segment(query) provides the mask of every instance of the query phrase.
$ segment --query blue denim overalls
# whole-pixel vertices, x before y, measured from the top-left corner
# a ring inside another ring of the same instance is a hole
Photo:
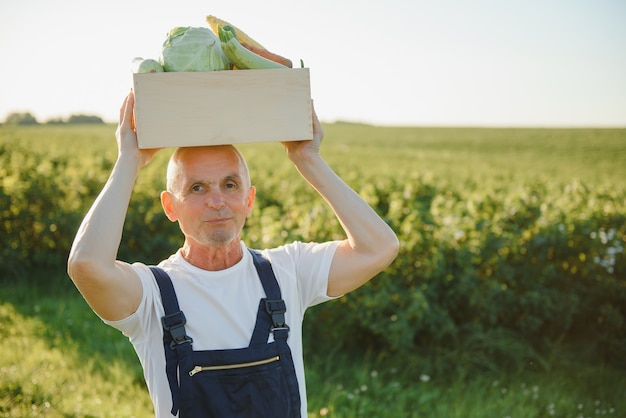
[[[257,417],[286,418],[299,418],[301,406],[298,384],[290,348],[287,343],[289,328],[285,322],[286,307],[270,263],[257,252],[250,250],[258,274],[266,295],[260,302],[255,327],[248,347],[236,349],[193,351],[191,338],[185,334],[185,315],[180,309],[172,283],[167,273],[157,267],[150,267],[160,290],[165,313],[162,319],[164,334],[163,339],[166,361],[166,372],[173,400],[172,415],[179,411],[179,418],[214,417],[218,418]],[[273,333],[274,341],[268,343],[269,332]]]

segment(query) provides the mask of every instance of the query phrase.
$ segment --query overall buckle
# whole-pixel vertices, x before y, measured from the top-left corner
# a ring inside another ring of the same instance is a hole
[[[286,323],[285,319],[286,305],[283,299],[278,300],[265,300],[265,306],[267,313],[271,316],[273,325],[272,327],[272,331],[278,329],[289,329]]]
[[[192,343],[193,339],[187,335],[185,328],[186,320],[184,312],[180,311],[172,314],[164,315],[161,319],[162,325],[165,332],[169,333],[172,340],[169,347],[174,351],[179,344]]]

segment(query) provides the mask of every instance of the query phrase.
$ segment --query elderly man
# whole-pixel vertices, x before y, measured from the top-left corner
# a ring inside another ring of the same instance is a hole
[[[313,111],[314,140],[283,143],[288,156],[299,172],[330,206],[346,233],[346,240],[318,243],[295,242],[262,251],[248,249],[241,239],[242,228],[254,205],[255,193],[244,158],[233,145],[179,148],[172,154],[167,171],[167,190],[161,193],[161,203],[168,218],[179,225],[185,237],[181,249],[155,267],[117,260],[123,225],[135,180],[141,168],[148,164],[157,150],[139,149],[133,124],[134,97],[132,91],[123,102],[117,131],[118,157],[108,181],[85,218],[76,236],[68,262],[68,273],[78,289],[97,315],[129,337],[140,359],[157,417],[307,417],[306,394],[302,353],[302,319],[307,308],[347,293],[361,286],[391,263],[397,255],[399,245],[395,234],[375,212],[329,168],[318,152],[324,133],[317,117]]]

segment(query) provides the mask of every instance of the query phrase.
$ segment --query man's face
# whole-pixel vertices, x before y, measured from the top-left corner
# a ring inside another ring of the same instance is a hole
[[[177,221],[189,244],[207,247],[224,247],[228,245],[238,245],[246,218],[251,212],[256,190],[250,186],[248,174],[234,149],[230,147],[201,147],[181,150],[178,161],[171,173],[170,190],[162,194],[162,203],[168,218],[173,221]]]

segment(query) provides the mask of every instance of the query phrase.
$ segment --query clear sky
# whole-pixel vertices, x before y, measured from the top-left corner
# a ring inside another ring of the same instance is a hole
[[[312,94],[320,119],[328,122],[343,120],[384,125],[513,126],[626,126],[626,0],[317,0],[308,2],[295,0],[201,0],[0,0],[0,121],[13,111],[29,111],[41,122],[53,117],[65,117],[77,113],[93,114],[115,123],[121,102],[133,83],[129,64],[134,57],[158,58],[166,33],[175,26],[206,26],[205,15],[213,14],[241,28],[264,46],[310,68]]]

